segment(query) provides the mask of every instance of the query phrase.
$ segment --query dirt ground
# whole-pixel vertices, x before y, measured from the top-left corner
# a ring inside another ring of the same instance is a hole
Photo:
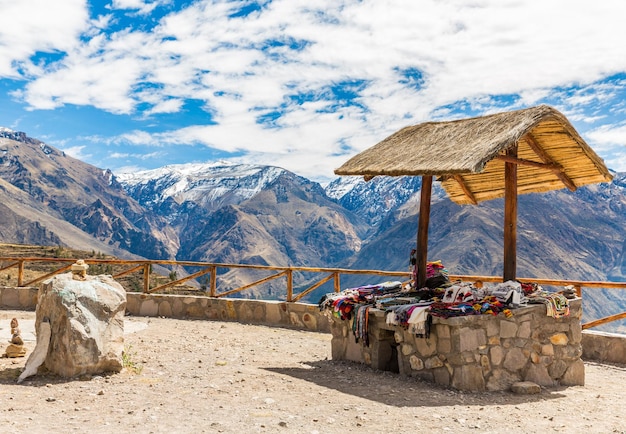
[[[586,386],[542,390],[539,395],[517,395],[510,393],[465,393],[441,388],[415,379],[370,369],[361,365],[330,360],[330,335],[225,322],[126,317],[125,336],[129,367],[120,373],[75,379],[65,379],[48,375],[31,377],[18,385],[16,381],[27,359],[0,359],[0,425],[6,433],[117,432],[124,430],[141,433],[344,433],[349,432],[412,433],[503,433],[587,432],[626,433],[623,403],[626,367],[586,363]],[[4,353],[10,318],[16,317],[25,325],[34,323],[34,312],[1,310],[0,315],[0,353]],[[23,333],[29,353],[36,343],[27,330]]]

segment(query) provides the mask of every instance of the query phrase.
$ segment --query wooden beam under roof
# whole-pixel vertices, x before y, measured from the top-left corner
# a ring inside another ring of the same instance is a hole
[[[465,195],[466,195],[473,205],[477,205],[477,201],[473,193],[467,184],[462,176],[458,174],[453,175],[453,177],[457,182],[463,191]]]
[[[545,164],[559,166],[552,159],[543,149],[534,137],[531,132],[528,132],[523,138],[529,146]],[[556,175],[570,191],[574,191],[578,188],[567,174],[566,175],[562,169],[554,172]]]
[[[563,170],[562,166],[554,163],[550,164],[512,157],[507,155],[497,155],[496,159],[506,162],[514,163],[514,164],[546,169],[555,172]]]

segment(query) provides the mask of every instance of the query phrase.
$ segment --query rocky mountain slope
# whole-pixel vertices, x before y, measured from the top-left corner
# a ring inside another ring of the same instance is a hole
[[[361,178],[341,177],[325,187],[280,168],[222,163],[179,165],[119,176],[74,159],[23,133],[0,128],[0,239],[5,242],[61,245],[126,255],[131,253],[153,259],[172,258],[223,263],[395,270],[408,270],[409,253],[415,244],[420,178],[377,177],[366,183]],[[614,182],[581,188],[573,193],[563,190],[537,195],[519,196],[518,249],[518,276],[590,280],[626,280],[626,174],[615,174]],[[429,260],[441,259],[453,274],[498,275],[502,272],[503,203],[497,200],[474,206],[458,206],[450,202],[437,182],[434,186],[429,241]],[[611,308],[625,308],[622,294],[604,292],[586,304],[585,315],[601,316]],[[220,270],[220,285],[240,286],[270,273]],[[267,284],[251,296],[275,298],[277,290],[284,294],[284,281]],[[342,287],[372,283],[377,277],[343,276]],[[305,285],[310,275],[297,275],[295,285]],[[315,302],[321,292],[330,290],[327,285],[308,298]]]
[[[5,218],[2,227],[3,241],[48,244],[64,244],[82,248],[78,241],[93,242],[107,251],[127,252],[152,258],[172,258],[178,247],[177,235],[170,230],[163,219],[147,211],[126,193],[110,171],[100,169],[75,159],[54,148],[24,134],[3,128],[0,132],[0,193],[6,198],[0,211]]]

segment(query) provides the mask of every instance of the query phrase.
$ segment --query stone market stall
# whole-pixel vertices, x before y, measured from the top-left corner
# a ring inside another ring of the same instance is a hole
[[[515,284],[517,263],[517,195],[568,188],[571,192],[584,185],[610,181],[612,177],[602,160],[585,142],[566,118],[555,109],[544,105],[526,109],[446,122],[427,122],[403,128],[372,147],[354,156],[334,172],[339,175],[359,175],[368,180],[376,176],[422,176],[413,279],[403,295],[395,296],[399,304],[411,305],[411,319],[416,316],[419,328],[410,322],[399,325],[389,321],[389,306],[381,308],[378,299],[367,299],[363,286],[343,300],[330,297],[319,304],[323,310],[331,299],[333,343],[333,359],[352,360],[464,390],[503,390],[525,380],[543,386],[584,384],[584,367],[582,362],[581,307],[580,298],[567,303],[567,313],[555,311],[564,307],[563,294],[547,294],[542,290],[537,298],[548,302],[543,306],[527,306],[520,300],[531,293],[519,293],[512,299],[504,292],[494,291],[495,303],[476,287],[449,300],[447,292],[455,282],[440,282],[429,286],[428,245],[428,233],[433,177],[438,177],[452,202],[463,205],[504,197],[503,284]],[[407,306],[399,308],[407,316]],[[424,290],[432,291],[422,298]]]
[[[358,307],[353,307],[354,316],[349,319],[331,313],[332,353],[333,360],[346,360],[362,363],[376,369],[395,372],[410,377],[415,377],[447,387],[468,391],[496,391],[509,390],[518,382],[531,382],[544,387],[584,385],[584,365],[582,359],[581,298],[569,300],[569,313],[556,318],[547,314],[549,307],[542,304],[531,304],[511,310],[511,314],[475,314],[446,317],[432,316],[428,334],[418,335],[408,326],[390,324],[385,318],[390,314],[383,308],[370,307],[368,314],[367,339],[355,333],[352,320],[357,320]]]

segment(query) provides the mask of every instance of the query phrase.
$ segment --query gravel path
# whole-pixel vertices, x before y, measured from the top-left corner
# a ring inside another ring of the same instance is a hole
[[[330,361],[330,335],[226,322],[127,317],[125,342],[133,366],[118,374],[69,379],[41,375],[28,378],[19,386],[15,382],[27,359],[0,359],[0,422],[3,432],[15,433],[74,432],[106,433],[124,430],[141,433],[344,433],[349,432],[412,433],[489,433],[600,432],[605,433],[626,432],[626,419],[622,417],[626,367],[586,363],[586,386],[545,390],[539,395],[525,396],[508,393],[465,393],[449,390],[395,374],[371,370],[361,365]],[[34,312],[0,311],[0,353],[4,351],[10,318],[17,317],[27,329],[34,320]],[[36,342],[27,339],[29,354]]]

